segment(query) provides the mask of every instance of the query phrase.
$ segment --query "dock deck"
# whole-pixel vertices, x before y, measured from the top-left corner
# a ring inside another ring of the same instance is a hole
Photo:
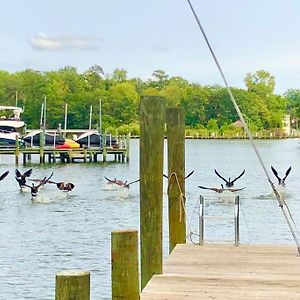
[[[162,275],[154,275],[141,293],[140,300],[193,299],[288,299],[300,299],[300,258],[297,254],[297,248],[290,246],[241,245],[237,247],[233,245],[225,244],[206,244],[202,246],[190,244],[179,244],[175,248],[167,260],[164,266],[164,270]]]

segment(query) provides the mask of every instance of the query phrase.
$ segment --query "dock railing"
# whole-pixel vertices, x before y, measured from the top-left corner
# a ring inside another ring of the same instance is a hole
[[[205,216],[205,200],[204,196],[200,195],[199,200],[200,205],[199,206],[199,244],[201,247],[204,243],[205,222],[205,219],[232,220],[232,217],[214,216]],[[235,237],[235,246],[239,246],[239,223],[240,203],[240,198],[239,196],[231,196],[232,199],[234,197],[234,211],[233,213]]]

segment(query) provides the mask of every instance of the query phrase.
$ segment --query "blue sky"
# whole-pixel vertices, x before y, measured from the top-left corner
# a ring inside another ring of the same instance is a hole
[[[0,34],[1,38],[0,51],[0,69],[14,72],[29,68],[43,71],[56,70],[65,66],[75,66],[81,73],[96,64],[101,66],[106,74],[117,68],[122,68],[128,71],[128,77],[150,78],[154,70],[162,69],[170,76],[181,76],[189,81],[204,84],[223,84],[220,76],[197,26],[186,0],[153,0],[149,1],[137,0],[80,0],[12,0],[1,2]],[[270,72],[276,79],[276,92],[280,94],[290,88],[300,88],[300,0],[250,0],[246,1],[236,0],[191,0],[223,69],[230,86],[245,88],[243,80],[246,73],[262,69]]]

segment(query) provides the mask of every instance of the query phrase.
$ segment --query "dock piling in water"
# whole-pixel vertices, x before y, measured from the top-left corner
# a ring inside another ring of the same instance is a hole
[[[162,273],[162,219],[163,197],[163,162],[165,107],[165,98],[154,96],[145,96],[141,98],[140,111],[140,201],[140,228],[141,250],[141,286],[142,290],[153,275]]]
[[[55,300],[69,300],[73,299],[88,300],[90,299],[90,273],[85,271],[65,271],[61,272],[57,272],[56,277]]]
[[[185,134],[184,111],[180,108],[168,108],[166,111],[167,135],[168,153],[168,175],[169,179],[168,192],[169,224],[169,253],[171,253],[177,243],[186,243],[186,224],[185,209],[184,207],[185,201],[184,197],[185,193]]]
[[[112,293],[112,299],[126,299],[139,300],[139,283],[138,260],[138,234],[137,230],[119,230],[117,231],[112,231],[111,236],[111,261]]]

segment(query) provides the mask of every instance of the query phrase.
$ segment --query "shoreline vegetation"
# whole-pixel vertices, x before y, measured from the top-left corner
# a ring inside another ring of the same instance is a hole
[[[105,73],[101,66],[95,65],[82,73],[78,73],[76,68],[67,66],[57,71],[49,71],[45,72],[29,69],[13,73],[0,69],[0,105],[12,105],[24,108],[22,118],[27,125],[27,129],[40,128],[41,103],[47,98],[47,117],[46,128],[57,128],[60,123],[64,127],[64,107],[68,107],[66,128],[89,128],[90,121],[93,129],[101,127],[102,131],[113,133],[139,135],[139,119],[140,99],[144,96],[160,96],[165,103],[166,107],[180,107],[184,109],[186,133],[187,136],[202,138],[243,138],[243,128],[237,128],[233,126],[239,119],[237,114],[232,104],[226,88],[216,85],[204,85],[200,83],[190,82],[179,76],[171,77],[163,70],[154,70],[151,78],[143,80],[139,78],[128,78],[127,71],[123,69],[116,69],[110,74]],[[274,94],[275,78],[268,71],[260,70],[253,73],[247,73],[244,79],[245,89],[231,87],[234,96],[254,137],[261,138],[284,138],[285,118],[288,114],[291,131],[291,136],[298,135],[298,121],[300,117],[300,89],[289,89],[281,95]],[[93,108],[90,119],[89,114],[91,106]]]

